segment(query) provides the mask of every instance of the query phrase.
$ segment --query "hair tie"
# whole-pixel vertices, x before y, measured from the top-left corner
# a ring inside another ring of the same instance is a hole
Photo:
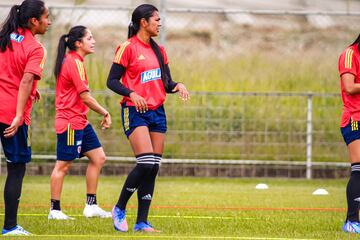
[[[129,25],[131,27],[135,26],[134,25],[132,20],[130,20]]]

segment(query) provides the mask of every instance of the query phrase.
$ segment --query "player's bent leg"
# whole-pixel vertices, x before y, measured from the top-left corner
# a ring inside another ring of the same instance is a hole
[[[55,164],[55,166],[52,172],[50,181],[51,199],[51,208],[48,215],[48,219],[63,220],[73,220],[74,218],[68,216],[61,211],[60,205],[60,201],[61,195],[64,179],[68,172],[71,166],[72,162],[73,161],[67,161],[57,160]]]

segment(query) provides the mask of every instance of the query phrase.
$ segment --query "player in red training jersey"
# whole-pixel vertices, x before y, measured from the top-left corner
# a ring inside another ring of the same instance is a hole
[[[360,191],[360,132],[359,128],[360,112],[360,54],[359,52],[360,34],[357,39],[340,55],[338,66],[340,77],[341,90],[343,105],[343,110],[341,120],[341,133],[347,145],[351,164],[351,175],[346,189],[347,201],[347,216],[342,230],[346,232],[360,233],[359,213]]]
[[[87,119],[87,113],[89,108],[103,116],[101,124],[103,129],[109,128],[111,124],[111,117],[107,110],[98,103],[90,94],[86,72],[83,63],[85,56],[94,52],[94,47],[95,41],[89,29],[83,26],[75,26],[70,30],[68,34],[62,36],[59,41],[57,58],[54,72],[56,77],[56,108],[55,127],[57,135],[57,160],[51,176],[51,207],[48,218],[62,220],[73,219],[62,212],[60,206],[60,199],[64,178],[70,168],[72,161],[83,156],[88,157],[89,161],[88,167],[86,172],[87,194],[86,204],[83,213],[87,217],[111,217],[111,213],[103,210],[97,205],[96,192],[100,171],[106,159],[104,151],[93,128]],[[70,49],[66,55],[66,48]]]
[[[0,135],[3,148],[7,162],[7,176],[4,190],[5,210],[5,217],[4,226],[2,230],[2,235],[29,235],[30,233],[24,230],[21,226],[17,225],[17,214],[21,193],[23,179],[26,169],[26,163],[31,162],[30,131],[30,114],[33,102],[40,99],[40,93],[36,90],[37,81],[41,78],[46,56],[46,51],[34,36],[37,34],[44,34],[51,23],[49,19],[49,12],[43,1],[37,0],[25,0],[19,5],[14,5],[11,9],[9,14],[2,26],[0,34]]]
[[[164,147],[165,133],[167,129],[165,112],[163,105],[167,93],[178,92],[181,98],[185,101],[189,99],[189,94],[185,86],[181,83],[177,83],[172,81],[168,64],[168,59],[165,50],[156,43],[152,38],[158,35],[161,24],[158,9],[150,4],[144,4],[137,7],[132,14],[132,20],[129,26],[128,41],[117,48],[112,67],[109,75],[107,84],[110,89],[124,97],[121,103],[122,109],[122,120],[124,131],[129,140],[136,159],[136,166],[129,174],[124,184],[118,201],[112,211],[115,229],[124,232],[128,231],[125,209],[128,201],[134,192],[137,191],[138,201],[138,207],[137,218],[134,230],[152,232],[156,231],[147,220],[151,201],[153,196],[155,181],[160,165]]]

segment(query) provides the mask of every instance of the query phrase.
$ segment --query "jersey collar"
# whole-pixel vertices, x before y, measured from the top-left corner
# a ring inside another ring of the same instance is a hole
[[[70,54],[74,57],[81,60],[83,63],[84,60],[82,56],[80,55],[75,51],[70,51],[69,54]]]
[[[144,42],[135,35],[134,38],[134,39],[142,45],[147,48],[151,48],[151,45]]]

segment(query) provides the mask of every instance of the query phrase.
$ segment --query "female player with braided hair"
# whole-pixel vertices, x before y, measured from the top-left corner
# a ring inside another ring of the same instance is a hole
[[[181,98],[185,101],[189,99],[189,94],[184,84],[172,81],[168,64],[168,59],[164,48],[158,46],[152,37],[158,36],[161,25],[158,9],[151,4],[144,4],[139,6],[133,11],[128,33],[128,40],[117,48],[114,60],[109,75],[107,85],[110,89],[124,97],[121,103],[122,109],[121,113],[124,131],[129,140],[136,159],[136,166],[129,174],[124,184],[118,201],[112,211],[115,229],[124,232],[128,231],[128,225],[126,219],[126,205],[132,194],[137,190],[138,202],[137,218],[134,231],[157,232],[150,224],[147,219],[155,185],[155,181],[159,168],[164,147],[165,133],[167,129],[165,112],[163,105],[167,93],[178,92]]]

